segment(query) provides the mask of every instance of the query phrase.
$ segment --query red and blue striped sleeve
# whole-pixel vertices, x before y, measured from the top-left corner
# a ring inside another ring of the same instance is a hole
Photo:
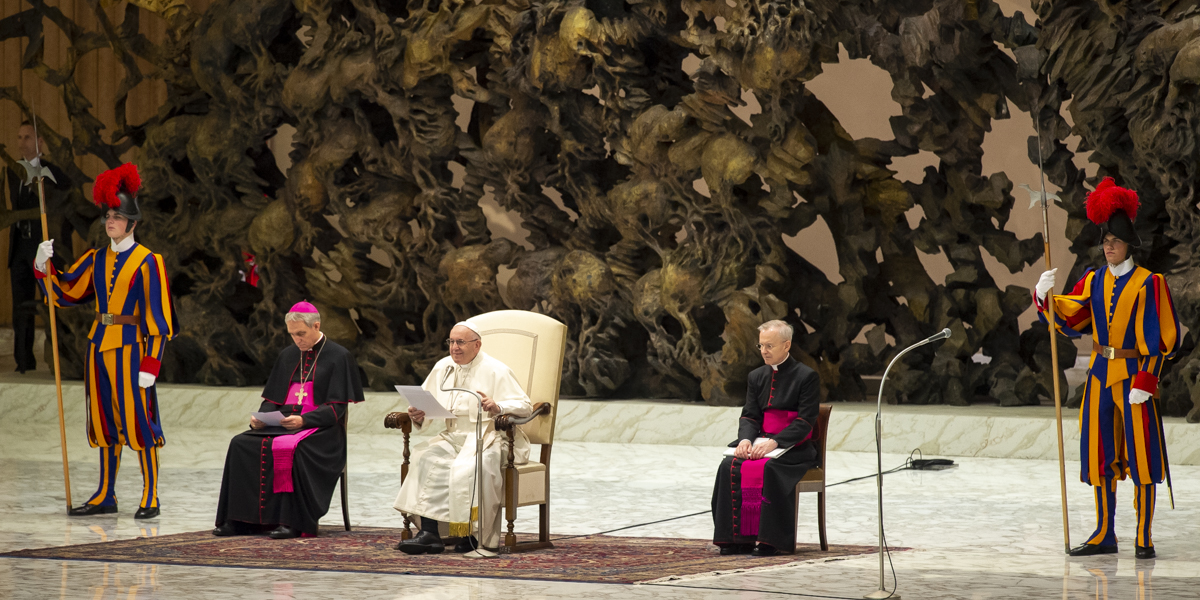
[[[166,341],[172,339],[178,332],[177,318],[174,309],[163,259],[159,254],[153,254],[141,264],[142,300],[141,312],[143,316],[142,333],[146,341],[145,355],[142,359],[140,370],[158,376]]]
[[[43,273],[35,268],[34,272],[39,286],[44,296],[48,297],[46,285],[46,279],[50,280],[54,294],[55,303],[57,307],[68,307],[80,305],[91,300],[95,291],[93,285],[94,263],[97,253],[97,249],[91,249],[82,256],[65,272],[60,274],[51,261],[47,261],[46,266],[49,272]]]

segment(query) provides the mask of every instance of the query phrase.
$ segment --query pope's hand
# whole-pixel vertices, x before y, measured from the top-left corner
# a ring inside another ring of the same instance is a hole
[[[500,406],[483,392],[477,390],[477,392],[481,397],[482,406],[490,415],[494,416],[499,414],[503,411]]]
[[[145,372],[139,372],[138,385],[142,388],[148,388],[154,385],[156,380],[156,376],[152,374]]]
[[[418,410],[410,406],[407,411],[409,416],[412,421],[418,425],[422,424],[424,420],[425,415],[424,411]]]
[[[1145,402],[1151,398],[1152,394],[1144,390],[1133,388],[1129,394],[1129,400],[1130,404],[1140,404]]]
[[[736,458],[745,459],[749,457],[752,444],[750,440],[741,440],[735,450],[734,455]]]
[[[1039,301],[1044,301],[1048,292],[1054,288],[1056,284],[1056,280],[1055,275],[1058,268],[1054,268],[1043,273],[1040,277],[1035,287]]]
[[[281,420],[281,425],[286,429],[291,430],[295,430],[303,427],[304,423],[303,417],[295,415],[293,416],[286,417]]]
[[[766,439],[752,446],[750,453],[750,459],[755,460],[760,459],[766,456],[766,454],[774,450],[778,447],[778,443],[772,439]]]
[[[53,257],[54,253],[53,246],[53,240],[49,240],[43,242],[38,245],[35,258],[35,268],[43,273],[47,272],[46,264],[49,259]]]

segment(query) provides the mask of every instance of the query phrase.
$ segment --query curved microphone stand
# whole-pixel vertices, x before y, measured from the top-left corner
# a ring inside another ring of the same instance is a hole
[[[476,421],[476,456],[474,478],[474,487],[478,494],[478,506],[476,522],[477,529],[480,533],[479,539],[479,546],[472,551],[464,554],[464,558],[496,558],[498,554],[484,548],[481,543],[484,538],[483,525],[484,497],[482,449],[482,430],[483,416],[487,413],[482,405],[482,396],[475,391],[463,388],[447,388],[439,386],[442,391],[451,391],[467,393],[476,398],[480,417]],[[443,386],[449,377],[449,370],[447,376],[443,381]],[[468,539],[472,533],[468,532]]]
[[[900,600],[900,596],[885,589],[884,582],[884,541],[883,518],[882,471],[881,422],[882,397],[888,374],[894,363],[907,353],[921,346],[950,337],[951,329],[946,328],[941,331],[903,350],[889,363],[881,381],[877,401],[877,411],[875,421],[875,432],[877,451],[878,524],[879,550],[879,577],[878,590],[863,598],[875,600],[883,599]]]

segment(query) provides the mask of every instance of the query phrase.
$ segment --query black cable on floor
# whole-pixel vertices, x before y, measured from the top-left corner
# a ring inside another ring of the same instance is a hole
[[[560,537],[552,539],[551,541],[558,541],[598,535],[602,535],[655,524],[711,513],[711,509],[704,511],[643,523],[626,526],[620,528],[594,533]],[[921,451],[918,449],[909,454],[910,456],[903,465],[897,467],[882,473],[884,475],[912,469],[913,460],[912,455]],[[831,484],[827,484],[826,488],[862,480],[878,476],[873,474],[845,480]]]
[[[825,599],[840,600],[861,600],[861,597],[846,597],[816,594],[809,594],[793,592],[736,588],[724,588],[704,586],[691,586],[678,584],[658,583],[648,583],[639,585],[683,588],[688,589],[721,591],[724,592],[744,592],[785,595],[790,596]]]

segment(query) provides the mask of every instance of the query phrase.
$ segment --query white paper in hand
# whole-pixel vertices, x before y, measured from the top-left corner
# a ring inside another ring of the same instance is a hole
[[[269,412],[254,412],[250,415],[268,426],[281,426],[281,422],[284,417],[281,411],[273,411]]]
[[[420,386],[402,386],[398,385],[394,387],[410,405],[417,410],[424,412],[426,419],[455,418],[455,415],[440,404],[434,396]]]

